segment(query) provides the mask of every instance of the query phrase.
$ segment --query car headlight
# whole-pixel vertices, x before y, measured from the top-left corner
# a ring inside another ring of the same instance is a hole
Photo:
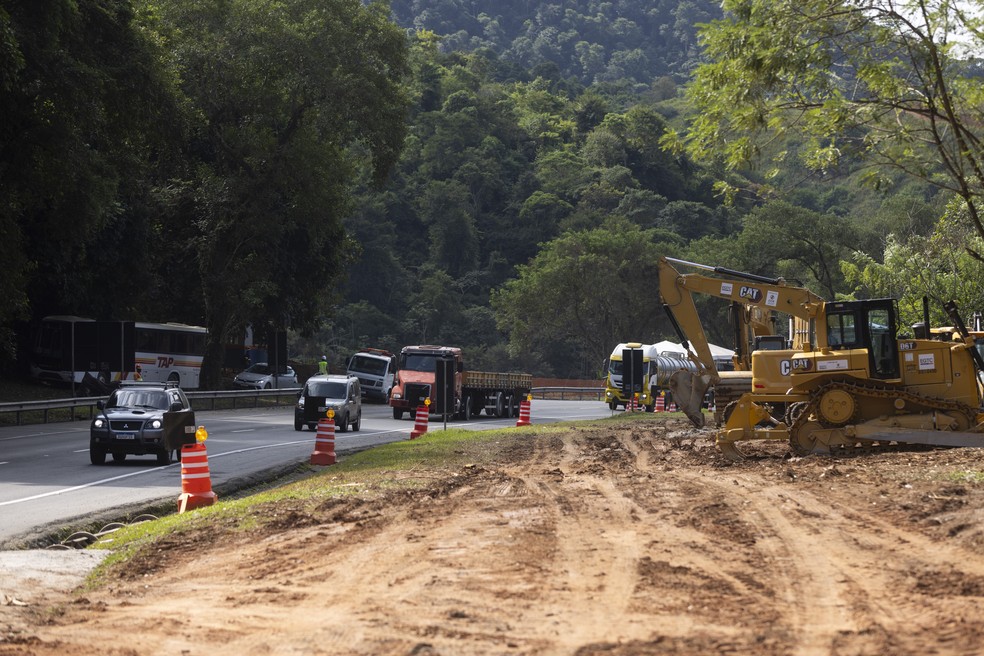
[[[303,395],[298,398],[298,399],[296,407],[299,409],[304,409],[305,405],[304,395],[303,397]]]
[[[613,395],[614,394],[610,391],[606,391],[606,396],[607,398],[611,398]]]
[[[150,422],[150,428],[155,429],[159,429],[162,427],[163,423],[161,419],[155,419]]]
[[[98,418],[93,420],[92,424],[93,428],[97,428],[101,429],[105,426],[105,422],[103,418]]]
[[[401,399],[402,397],[401,393],[397,392],[394,392],[391,394],[391,398],[394,399]]]

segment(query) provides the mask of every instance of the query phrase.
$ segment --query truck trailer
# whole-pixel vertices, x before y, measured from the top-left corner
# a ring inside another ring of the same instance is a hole
[[[532,374],[471,371],[464,370],[461,348],[433,345],[404,346],[397,359],[397,372],[390,397],[394,419],[401,419],[406,412],[413,418],[418,407],[430,399],[429,412],[435,412],[438,407],[437,372],[439,363],[450,362],[453,373],[453,388],[444,412],[464,420],[468,420],[484,411],[488,416],[503,417],[518,417],[520,402],[530,393],[532,386]]]

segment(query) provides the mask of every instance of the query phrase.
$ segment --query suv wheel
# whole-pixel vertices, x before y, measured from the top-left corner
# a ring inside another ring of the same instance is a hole
[[[90,444],[90,462],[94,465],[104,465],[106,460],[107,453],[105,448],[98,447]]]
[[[349,417],[347,413],[343,420],[337,423],[337,428],[339,432],[347,432],[349,423]]]
[[[361,427],[361,410],[360,410],[357,415],[355,422],[352,425],[352,430],[355,431],[359,431]]]
[[[111,454],[114,463],[123,463],[126,458],[126,454],[121,452],[114,452]]]
[[[302,431],[304,426],[303,422],[295,418],[294,423],[294,427],[295,431]]]

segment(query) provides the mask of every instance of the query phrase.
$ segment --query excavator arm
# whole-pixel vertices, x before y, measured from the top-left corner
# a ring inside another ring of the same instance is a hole
[[[825,301],[807,289],[788,285],[780,278],[771,278],[662,256],[658,264],[659,289],[662,304],[697,371],[693,373],[682,370],[674,374],[669,381],[670,390],[677,404],[697,427],[703,427],[704,421],[701,404],[708,388],[720,381],[720,375],[714,362],[708,341],[693,298],[694,294],[703,294],[738,303],[757,316],[772,312],[782,312],[803,320],[815,319]],[[717,274],[712,276],[697,273],[681,274],[673,264],[684,265]]]

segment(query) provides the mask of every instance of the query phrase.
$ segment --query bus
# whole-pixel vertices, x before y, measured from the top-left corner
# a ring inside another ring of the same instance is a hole
[[[205,327],[184,324],[120,321],[101,321],[75,316],[49,316],[42,319],[35,334],[30,359],[31,377],[39,381],[73,385],[81,383],[88,373],[104,383],[138,380],[153,382],[171,381],[186,390],[199,388],[207,332]]]

